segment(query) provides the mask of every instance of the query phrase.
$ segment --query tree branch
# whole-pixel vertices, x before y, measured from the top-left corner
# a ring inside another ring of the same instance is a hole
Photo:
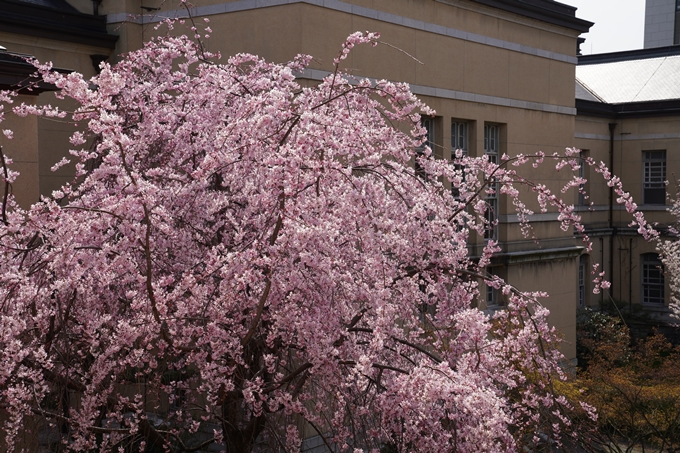
[[[9,174],[4,154],[2,151],[2,146],[0,146],[0,160],[2,164],[3,173],[5,182],[4,186],[4,190],[1,215],[2,215],[2,222],[6,225],[8,225],[6,214],[7,204],[9,193],[10,193],[11,185],[9,182]]]

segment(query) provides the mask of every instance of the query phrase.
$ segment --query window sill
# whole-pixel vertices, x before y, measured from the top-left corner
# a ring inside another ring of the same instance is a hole
[[[667,210],[669,206],[664,204],[665,205],[654,205],[650,204],[646,205],[644,204],[638,206],[638,209],[642,211],[665,211]]]

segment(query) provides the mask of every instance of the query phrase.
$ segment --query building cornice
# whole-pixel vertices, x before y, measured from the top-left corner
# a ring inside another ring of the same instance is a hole
[[[638,118],[654,116],[668,116],[680,114],[680,99],[653,101],[613,104],[577,99],[575,104],[577,112],[577,115],[601,117],[613,119],[632,118]]]
[[[575,12],[577,8],[550,0],[471,0],[477,3],[503,10],[534,19],[575,30],[584,33],[588,32],[594,23],[576,17]]]
[[[645,49],[641,49],[615,52],[587,55],[580,55],[578,58],[578,66],[594,64],[611,63],[616,62],[666,57],[680,55],[680,45],[669,46]]]
[[[14,0],[0,0],[0,31],[62,41],[71,42],[109,49],[114,49],[118,37],[107,32],[105,16],[93,16],[74,11],[57,10]]]
[[[586,246],[574,246],[569,247],[542,249],[502,253],[495,255],[492,259],[492,265],[512,265],[569,259],[573,259],[579,256],[586,250]]]

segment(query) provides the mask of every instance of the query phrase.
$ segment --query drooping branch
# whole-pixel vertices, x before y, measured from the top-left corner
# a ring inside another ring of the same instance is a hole
[[[8,224],[6,214],[8,197],[11,189],[11,185],[9,181],[9,172],[7,167],[5,158],[4,154],[2,150],[2,146],[0,146],[0,159],[2,166],[4,182],[4,189],[1,214],[2,218],[2,222],[6,225]]]
[[[389,365],[374,363],[370,366],[377,369],[385,369],[397,372],[403,374],[408,375],[409,371],[401,368],[395,367]],[[341,365],[356,366],[357,362],[352,360],[345,360],[337,362]]]
[[[412,348],[426,355],[430,358],[437,363],[442,363],[443,359],[442,359],[432,352],[421,346],[403,339],[393,336],[389,337],[395,341],[399,343]],[[373,333],[373,329],[369,328],[359,327],[348,328],[348,332],[356,332]]]
[[[295,370],[282,379],[271,385],[262,389],[262,393],[269,393],[281,387],[295,379],[298,376],[307,370],[314,366],[309,362],[300,366]]]
[[[266,303],[268,297],[271,289],[271,281],[270,277],[265,277],[265,287],[261,296],[260,297],[254,318],[248,331],[241,341],[241,345],[245,346],[254,336],[261,319]]]

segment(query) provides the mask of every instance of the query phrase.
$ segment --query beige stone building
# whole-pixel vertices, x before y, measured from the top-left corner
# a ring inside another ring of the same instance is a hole
[[[94,76],[96,64],[114,54],[117,37],[107,31],[106,17],[81,13],[64,0],[34,0],[30,1],[0,0],[0,44],[4,49],[0,49],[0,88],[12,88],[18,85],[27,85],[34,70],[23,59],[30,55],[41,61],[52,61],[55,67],[78,71],[87,76]],[[73,131],[72,127],[57,121],[25,118],[21,125],[8,124],[19,131],[12,142],[3,141],[4,135],[0,140],[6,154],[13,158],[15,168],[22,173],[13,188],[18,200],[25,206],[38,200],[39,194],[47,194],[72,179],[73,169],[64,169],[55,173],[49,170],[69,149],[68,138]],[[44,87],[48,92],[42,90],[22,91],[22,99],[40,104],[55,103],[55,98],[49,91],[49,87]],[[66,109],[70,106],[66,103],[61,103]]]
[[[560,152],[574,144],[576,117],[574,86],[579,36],[593,24],[575,16],[575,8],[550,0],[194,0],[189,11],[177,0],[0,0],[0,44],[10,52],[34,55],[41,60],[52,60],[55,66],[92,75],[102,57],[114,62],[119,54],[138,48],[156,32],[155,25],[166,17],[208,18],[213,32],[207,46],[226,55],[247,51],[277,62],[287,62],[300,52],[316,57],[301,77],[313,84],[332,70],[332,63],[342,41],[355,30],[380,31],[382,40],[395,47],[356,48],[344,65],[356,75],[407,82],[438,114],[425,122],[438,157],[450,160],[453,149],[461,148],[473,156],[489,155],[494,160],[504,153]],[[567,342],[563,350],[569,359],[575,359],[575,315],[579,289],[579,259],[584,247],[571,231],[561,232],[554,212],[534,216],[534,229],[540,243],[522,237],[513,205],[501,195],[488,200],[499,223],[485,235],[499,240],[503,251],[494,262],[491,271],[523,290],[544,290],[552,296],[545,302],[552,312],[551,320],[562,332]],[[24,170],[14,192],[25,205],[69,180],[68,168],[54,174],[48,170],[68,150],[69,125],[39,120],[36,124],[25,125]],[[545,167],[526,176],[555,188],[569,176]],[[502,296],[489,288],[479,306],[492,309],[503,304]],[[51,102],[50,93],[32,97],[36,103]],[[478,237],[472,247],[477,254],[486,238]],[[18,153],[14,142],[5,146],[7,154]],[[3,11],[12,11],[12,18],[3,17]],[[42,20],[27,19],[34,14]]]
[[[657,229],[663,234],[674,220],[666,210],[669,204],[667,193],[674,198],[677,188],[674,182],[680,175],[680,59],[680,47],[674,46],[580,57],[577,70],[576,103],[578,113],[576,123],[576,145],[584,150],[585,155],[606,163],[622,180],[626,191],[630,192],[649,222],[658,223]],[[620,206],[601,178],[590,171],[588,188],[593,196],[588,200],[576,200],[595,245],[592,254],[581,256],[580,294],[579,303],[587,305],[597,305],[603,297],[611,297],[625,308],[644,311],[661,321],[667,318],[670,293],[654,244],[643,240],[629,224],[632,217]],[[586,268],[591,261],[602,262],[613,284],[609,292],[597,297],[590,294]]]

